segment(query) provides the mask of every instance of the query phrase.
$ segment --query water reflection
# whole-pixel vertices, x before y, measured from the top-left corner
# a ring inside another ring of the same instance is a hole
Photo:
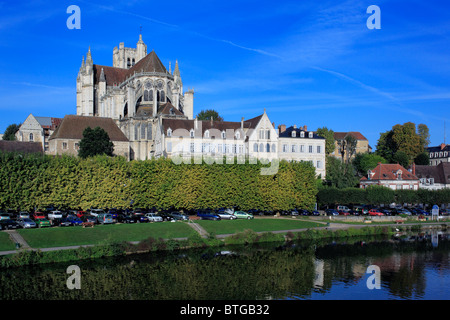
[[[398,234],[394,239],[355,238],[329,243],[323,241],[282,244],[271,243],[252,246],[237,246],[224,248],[214,248],[135,255],[123,257],[3,270],[0,274],[0,297],[4,300],[32,300],[36,299],[83,300],[238,300],[283,299],[448,299],[447,290],[450,278],[448,233],[436,232],[411,235]],[[70,264],[77,264],[81,270],[81,290],[69,290],[66,286],[67,276],[66,269]],[[368,290],[366,282],[368,277],[367,268],[370,264],[380,266],[382,288],[378,290]]]

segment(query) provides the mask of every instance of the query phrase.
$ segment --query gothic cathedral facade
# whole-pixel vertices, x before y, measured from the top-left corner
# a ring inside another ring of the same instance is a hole
[[[168,71],[154,51],[147,54],[147,47],[140,34],[136,48],[124,48],[124,43],[120,43],[119,48],[115,47],[113,51],[113,67],[94,64],[91,53],[89,48],[86,58],[82,63],[77,76],[77,115],[112,118],[130,141],[130,150],[129,159],[144,160],[154,157],[155,151],[155,141],[158,119],[164,118],[181,119],[193,119],[193,102],[194,94],[193,90],[183,91],[183,85],[177,61],[172,73],[170,66]]]

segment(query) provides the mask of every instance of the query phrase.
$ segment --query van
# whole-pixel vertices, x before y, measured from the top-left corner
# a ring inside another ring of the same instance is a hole
[[[350,210],[347,206],[339,205],[336,210],[338,211],[349,212]]]
[[[106,214],[99,214],[97,217],[97,222],[101,224],[107,224],[114,223],[114,220],[112,215],[110,214],[104,213]]]

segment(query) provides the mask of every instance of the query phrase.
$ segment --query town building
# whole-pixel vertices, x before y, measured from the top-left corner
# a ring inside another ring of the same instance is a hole
[[[415,174],[420,181],[419,188],[432,190],[436,190],[446,188],[450,188],[450,162],[441,162],[440,164],[427,166],[425,165],[417,165],[413,164],[412,169],[412,173]]]
[[[411,172],[406,169],[402,166],[398,164],[386,164],[378,163],[377,167],[372,170],[369,170],[367,176],[362,177],[360,180],[360,188],[366,188],[375,185],[388,187],[394,190],[419,190],[419,179]]]
[[[61,118],[47,117],[40,117],[30,114],[20,126],[18,130],[15,135],[17,141],[30,142],[39,142],[41,145],[43,151],[46,152],[49,150],[49,138],[55,130],[62,120]]]
[[[63,119],[60,124],[49,138],[49,150],[45,153],[52,155],[56,155],[65,154],[77,156],[78,154],[80,140],[83,138],[83,132],[87,127],[94,128],[99,127],[105,130],[114,145],[114,155],[122,156],[129,160],[129,141],[113,120],[110,118],[72,115],[66,115]]]
[[[430,161],[430,165],[435,166],[440,164],[441,163],[449,163],[450,161],[450,145],[442,143],[442,144],[438,146],[430,147],[426,148],[426,152],[428,153]]]
[[[356,154],[364,153],[368,153],[372,152],[372,148],[369,144],[369,142],[367,138],[359,132],[334,132],[335,146],[335,151],[331,154],[337,158],[342,159],[347,162],[347,152],[346,148],[341,148],[341,144],[347,136],[353,137],[356,141],[355,151],[349,158],[349,160],[353,159]]]
[[[325,138],[318,136],[314,131],[308,131],[307,126],[298,127],[295,125],[287,128],[283,125],[279,125],[279,129],[278,156],[280,160],[295,161],[310,161],[316,169],[316,174],[324,178],[326,173],[325,164],[325,145],[326,141]]]

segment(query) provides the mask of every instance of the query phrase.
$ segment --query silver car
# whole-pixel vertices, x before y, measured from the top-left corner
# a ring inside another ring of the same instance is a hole
[[[160,216],[154,213],[149,213],[145,214],[146,218],[147,216],[149,220],[151,222],[162,222],[163,220],[164,219]]]
[[[230,213],[226,211],[224,212],[220,212],[216,214],[222,219],[224,219],[233,220],[238,218],[232,213]]]
[[[19,218],[21,219],[17,219],[17,223],[18,223],[20,227],[25,228],[33,228],[37,227],[36,223],[32,220],[29,218]]]

